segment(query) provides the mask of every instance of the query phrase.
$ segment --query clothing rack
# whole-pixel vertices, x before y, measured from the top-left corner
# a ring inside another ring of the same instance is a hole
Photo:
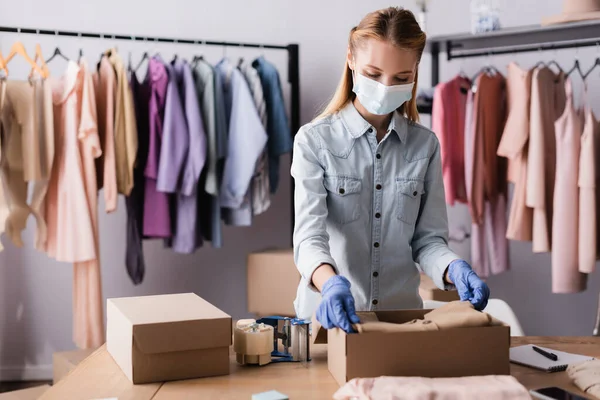
[[[82,38],[105,39],[150,43],[154,42],[180,44],[187,44],[201,46],[235,47],[246,48],[254,48],[280,50],[286,50],[288,53],[288,82],[290,85],[291,110],[290,123],[291,134],[293,137],[300,127],[300,82],[299,59],[299,44],[277,45],[246,42],[212,41],[208,40],[179,38],[159,37],[155,37],[139,35],[130,35],[99,33],[76,31],[55,30],[0,26],[0,32],[7,32],[12,33]],[[294,199],[293,201],[294,184],[292,178],[291,185],[291,232],[293,232],[294,220]]]
[[[600,45],[600,20],[548,26],[537,26],[513,28],[478,34],[463,34],[433,37],[427,43],[426,49],[432,56],[431,79],[431,87],[439,84],[440,66],[440,53],[445,52],[448,61],[458,58],[467,58],[505,54],[575,48]]]

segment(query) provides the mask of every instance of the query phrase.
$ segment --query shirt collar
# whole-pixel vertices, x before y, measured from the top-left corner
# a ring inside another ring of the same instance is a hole
[[[358,138],[367,132],[371,128],[373,128],[360,114],[356,109],[352,101],[351,101],[339,111],[340,115],[343,121],[350,133],[354,138]],[[404,116],[403,116],[398,112],[394,112],[393,116],[388,127],[388,131],[392,130],[395,132],[402,143],[406,143],[407,131],[407,122]]]

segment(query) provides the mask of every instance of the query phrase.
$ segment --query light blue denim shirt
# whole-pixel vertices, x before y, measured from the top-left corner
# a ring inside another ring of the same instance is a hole
[[[302,276],[295,303],[298,318],[310,318],[317,307],[320,296],[310,282],[314,270],[323,263],[331,264],[339,274],[349,279],[357,311],[421,308],[423,304],[418,292],[420,277],[416,262],[438,287],[445,289],[443,275],[450,262],[460,257],[448,248],[448,226],[442,174],[439,141],[430,130],[395,113],[385,137],[378,144],[375,130],[358,112],[351,102],[338,113],[303,126],[295,137],[291,173],[295,180],[295,223],[293,240],[295,262]]]

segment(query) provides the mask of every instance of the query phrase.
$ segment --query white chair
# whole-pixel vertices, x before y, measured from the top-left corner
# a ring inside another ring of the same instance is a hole
[[[484,311],[495,318],[504,322],[510,326],[511,330],[511,336],[524,336],[523,330],[516,316],[510,306],[505,301],[498,299],[490,299]],[[448,303],[445,302],[429,300],[423,300],[423,309],[434,309]]]

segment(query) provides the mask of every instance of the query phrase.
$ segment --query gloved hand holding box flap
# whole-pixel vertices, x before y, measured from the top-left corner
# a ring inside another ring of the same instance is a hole
[[[352,379],[385,376],[419,376],[431,378],[494,375],[508,375],[510,371],[509,351],[510,345],[510,327],[487,314],[475,310],[470,301],[456,301],[432,311],[422,309],[367,312],[357,312],[360,323],[353,326],[358,332],[349,334],[338,328],[327,330],[313,320],[313,330],[312,334],[315,345],[327,343],[329,370],[338,383],[342,385]]]

